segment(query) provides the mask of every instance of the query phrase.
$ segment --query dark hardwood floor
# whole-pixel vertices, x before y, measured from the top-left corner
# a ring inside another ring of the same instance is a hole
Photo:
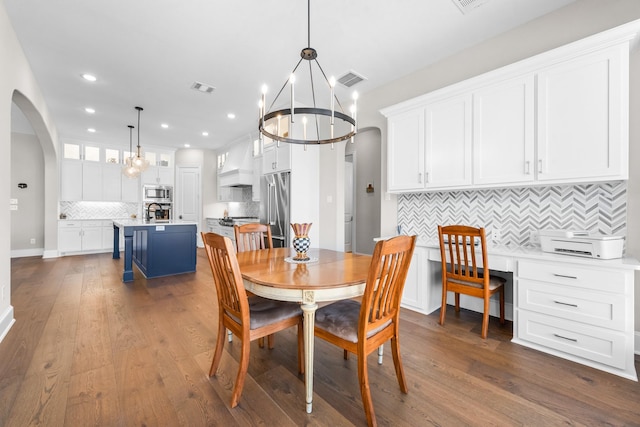
[[[0,345],[0,426],[214,426],[253,425],[276,426],[326,425],[331,427],[366,424],[359,391],[355,356],[345,362],[341,350],[317,339],[315,345],[314,413],[304,412],[304,383],[297,374],[295,328],[277,334],[275,350],[260,349],[252,342],[249,372],[239,407],[228,408],[239,359],[239,340],[227,345],[217,377],[207,377],[216,335],[217,313],[215,290],[204,253],[199,250],[197,273],[145,281],[137,270],[134,283],[121,283],[122,260],[112,260],[110,254],[78,256],[55,259],[24,258],[12,260],[12,303],[17,321]],[[401,348],[409,389],[407,396],[400,392],[387,344],[384,365],[377,365],[375,352],[369,359],[371,388],[378,424],[391,426],[531,425],[640,425],[640,384],[510,343],[511,325],[502,326],[492,318],[487,341],[480,338],[480,314],[464,311],[457,315],[451,309],[444,328],[437,324],[439,312],[424,316],[407,310],[402,313]],[[640,358],[636,357],[636,368],[640,370]]]

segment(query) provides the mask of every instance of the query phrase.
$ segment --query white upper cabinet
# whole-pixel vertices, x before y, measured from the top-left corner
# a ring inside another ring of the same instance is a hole
[[[388,167],[389,179],[388,183],[390,191],[399,190],[418,190],[424,188],[424,178],[425,168],[424,157],[425,115],[424,108],[417,108],[388,118]]]
[[[291,170],[291,145],[288,143],[281,143],[278,148],[277,143],[273,142],[269,144],[265,144],[262,159],[262,173],[266,174]]]
[[[165,166],[149,166],[146,170],[142,172],[141,176],[142,184],[152,184],[165,185],[174,186],[174,168]]]
[[[527,75],[489,86],[473,93],[473,146],[474,156],[473,183],[478,184],[521,183],[531,182],[535,179],[534,120],[535,116],[534,75]]]
[[[487,188],[500,186],[582,183],[628,179],[629,121],[629,40],[635,36],[635,31],[624,26],[614,29],[381,110],[388,120],[388,192],[404,192],[437,189]]]
[[[425,109],[426,116],[425,131],[425,188],[443,188],[470,185],[472,176],[471,169],[472,156],[471,135],[472,128],[471,105],[471,95],[462,95],[428,104]]]
[[[615,46],[604,51],[587,55],[546,68],[538,73],[538,158],[537,171],[539,181],[573,181],[594,178],[628,179],[628,47]]]
[[[62,160],[60,168],[60,200],[65,201],[82,201],[83,197],[83,162],[76,160]]]

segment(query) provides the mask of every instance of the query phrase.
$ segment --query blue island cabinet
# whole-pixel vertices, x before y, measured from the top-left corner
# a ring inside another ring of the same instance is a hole
[[[150,223],[139,221],[114,221],[114,241],[113,258],[118,260],[120,256],[119,245],[119,231],[122,227],[125,240],[123,282],[133,281],[133,262],[146,278],[152,278],[192,272],[196,272],[197,246],[197,227],[195,223],[186,222]]]

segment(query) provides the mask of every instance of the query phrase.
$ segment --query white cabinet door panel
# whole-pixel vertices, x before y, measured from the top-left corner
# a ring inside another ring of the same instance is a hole
[[[82,166],[82,200],[87,201],[101,201],[102,199],[103,182],[102,173],[102,165],[97,162],[87,162],[85,161]]]
[[[603,52],[599,52],[548,68],[538,73],[538,152],[537,177],[539,181],[603,177],[608,176],[626,178],[627,168],[623,153],[627,150],[626,138],[627,126],[622,113],[628,100],[628,79],[622,69],[628,68],[628,58],[619,46]]]
[[[473,96],[473,140],[474,160],[473,164],[474,184],[496,184],[534,181],[535,176],[534,127],[535,100],[534,95],[534,76],[531,74],[476,91]]]
[[[424,154],[425,118],[423,107],[388,118],[388,186],[390,191],[405,190],[418,190],[424,188]]]
[[[122,199],[121,184],[123,176],[120,165],[102,164],[102,201],[121,201]]]
[[[61,190],[60,201],[81,201],[83,196],[83,163],[79,160],[73,160],[71,161],[65,161],[61,162],[61,169],[60,173],[61,183]]]
[[[426,131],[425,148],[426,152],[425,187],[430,188],[450,187],[470,185],[472,181],[471,166],[472,160],[471,132],[472,128],[471,95],[464,95],[426,106]]]

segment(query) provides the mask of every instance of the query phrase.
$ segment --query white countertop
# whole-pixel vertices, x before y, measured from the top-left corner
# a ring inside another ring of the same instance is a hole
[[[113,224],[118,227],[137,226],[137,227],[144,226],[150,227],[161,226],[186,225],[197,225],[197,222],[193,221],[177,220],[170,220],[160,221],[152,220],[148,221],[140,219],[125,219],[123,220],[113,220]]]
[[[622,258],[605,260],[592,258],[544,252],[538,247],[529,247],[498,245],[487,243],[487,251],[489,258],[496,257],[512,258],[570,263],[585,265],[607,267],[621,269],[640,270],[640,262],[636,259],[632,257],[626,256]],[[428,256],[431,261],[440,261],[440,249],[438,241],[428,241],[418,238],[416,246],[425,248],[430,250]],[[388,239],[395,236],[384,236],[373,239],[375,241]]]

